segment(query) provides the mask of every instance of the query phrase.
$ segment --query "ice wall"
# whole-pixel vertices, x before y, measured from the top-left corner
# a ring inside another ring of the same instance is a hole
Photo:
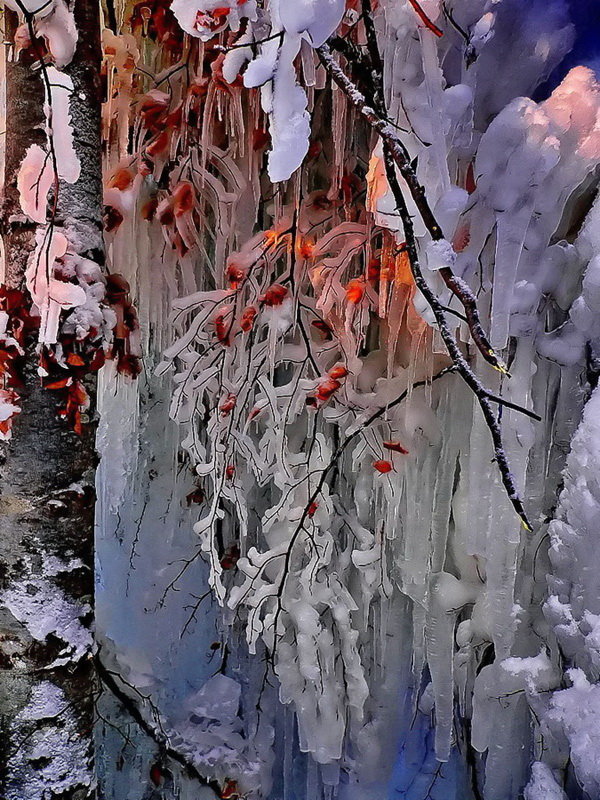
[[[599,785],[594,765],[598,667],[594,537],[596,515],[595,393],[586,405],[597,378],[597,177],[600,93],[592,70],[576,66],[544,99],[531,100],[571,48],[575,34],[565,3],[469,0],[450,10],[435,2],[421,3],[443,36],[422,25],[412,4],[385,0],[375,15],[388,113],[411,156],[446,236],[445,255],[474,291],[494,348],[503,353],[511,375],[497,373],[476,353],[465,325],[454,326],[473,367],[492,392],[540,414],[541,422],[499,405],[506,449],[534,531],[525,532],[506,495],[495,464],[488,430],[469,389],[451,372],[431,382],[448,364],[444,349],[402,258],[390,258],[390,276],[369,283],[355,266],[371,260],[372,219],[343,213],[329,227],[327,199],[315,189],[303,205],[300,182],[263,208],[259,156],[244,125],[261,114],[240,87],[208,94],[200,144],[186,151],[185,137],[173,136],[168,154],[180,164],[168,192],[137,176],[135,194],[111,193],[125,219],[111,243],[111,262],[130,281],[142,324],[145,374],[134,384],[106,369],[102,379],[98,527],[98,625],[107,662],[153,702],[144,709],[202,774],[251,798],[278,800],[369,800],[384,797],[507,800],[595,796]],[[292,174],[280,121],[291,114],[304,152],[307,94],[296,92],[300,78],[323,90],[297,19],[260,16],[247,3],[257,42],[273,29],[276,43],[246,48],[246,88],[261,84],[263,108],[274,131],[271,178]],[[106,797],[139,797],[139,785],[174,798],[195,792],[193,781],[174,773],[153,789],[148,774],[157,752],[138,730],[128,750],[107,726],[104,742],[108,759],[124,759],[125,771],[105,770]],[[335,95],[333,120],[313,105],[314,124],[330,124],[336,141],[329,180],[344,175],[346,150],[366,146],[356,118]],[[369,205],[375,222],[396,245],[404,239],[376,146],[369,150]],[[436,272],[443,263],[412,206],[428,282],[448,307],[458,310]],[[135,216],[151,190],[159,193],[158,224]],[[181,206],[185,169],[201,200],[193,212]],[[148,116],[184,95],[178,83],[172,97],[146,96]],[[195,3],[211,33],[220,5]],[[225,117],[236,146],[225,147],[217,115]],[[390,405],[380,422],[356,434],[375,412]],[[309,244],[290,238],[290,219]],[[302,46],[302,74],[290,71]],[[166,167],[167,153],[157,156],[156,174]],[[402,445],[391,457],[383,442]],[[316,494],[312,477],[326,474]],[[315,333],[310,319],[328,322]]]

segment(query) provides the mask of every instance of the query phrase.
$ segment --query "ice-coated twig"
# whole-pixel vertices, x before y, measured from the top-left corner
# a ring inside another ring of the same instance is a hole
[[[291,560],[296,542],[305,528],[305,524],[311,509],[321,493],[329,475],[336,465],[348,446],[376,421],[389,411],[404,401],[408,396],[410,391],[432,383],[457,370],[457,366],[453,364],[441,370],[430,378],[417,381],[389,403],[379,408],[361,425],[345,437],[336,449],[327,465],[322,470],[316,485],[303,509],[302,514],[290,538],[286,552],[282,554],[285,558],[281,579],[277,591],[277,609],[273,625],[273,629],[276,637],[277,633],[277,623],[282,607],[282,599],[290,569]],[[274,664],[275,644],[269,658]]]

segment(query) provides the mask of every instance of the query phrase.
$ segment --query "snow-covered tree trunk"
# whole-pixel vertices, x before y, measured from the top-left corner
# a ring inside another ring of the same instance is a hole
[[[0,638],[1,796],[7,800],[38,800],[57,797],[81,800],[94,796],[92,745],[95,689],[92,652],[93,562],[95,435],[93,382],[89,378],[85,386],[92,401],[79,436],[57,412],[57,393],[40,387],[38,333],[32,325],[25,337],[24,355],[15,363],[24,385],[19,388],[21,411],[12,428],[12,438],[3,443],[0,470]],[[70,109],[76,150],[81,166],[80,178],[72,184],[61,181],[52,224],[69,232],[79,255],[101,264],[101,158],[99,112],[100,80],[100,29],[98,5],[94,1],[78,0],[72,9],[78,33],[76,52],[64,71],[73,81]],[[26,47],[15,60],[6,63],[6,152],[2,227],[5,256],[5,291],[10,328],[24,309],[18,305],[37,225],[23,216],[16,179],[29,145],[43,142],[44,92],[42,72],[31,69],[39,54]],[[6,11],[7,35],[10,40],[20,27],[16,12]]]

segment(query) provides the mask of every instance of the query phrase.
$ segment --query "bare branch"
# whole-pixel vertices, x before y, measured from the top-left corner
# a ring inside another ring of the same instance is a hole
[[[102,682],[110,691],[144,732],[156,743],[162,755],[171,759],[183,767],[186,773],[202,785],[210,787],[215,793],[218,798],[221,793],[221,788],[217,782],[209,779],[200,773],[195,765],[186,755],[172,746],[167,735],[156,725],[147,719],[142,709],[141,704],[132,697],[123,686],[132,687],[115,672],[107,667],[103,662],[99,652],[96,657],[96,665],[98,674]]]

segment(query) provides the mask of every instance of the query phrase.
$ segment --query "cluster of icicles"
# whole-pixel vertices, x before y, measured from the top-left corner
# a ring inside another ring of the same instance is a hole
[[[387,113],[411,155],[448,242],[433,244],[409,200],[429,284],[438,294],[474,367],[494,392],[543,416],[541,425],[507,407],[501,410],[507,452],[536,530],[526,534],[507,499],[492,458],[489,433],[469,391],[456,376],[424,300],[415,290],[401,224],[382,166],[380,144],[363,128],[340,89],[329,90],[313,50],[336,30],[361,37],[356,10],[328,0],[267,4],[174,0],[173,14],[190,38],[175,40],[162,63],[151,36],[106,34],[109,93],[106,115],[112,162],[107,200],[114,239],[160,225],[166,245],[155,268],[178,272],[185,293],[174,306],[175,341],[165,354],[164,370],[175,365],[172,417],[186,427],[184,446],[195,466],[202,503],[196,528],[225,624],[243,621],[249,647],[278,678],[281,701],[296,709],[300,746],[320,764],[362,773],[380,765],[385,702],[392,702],[399,671],[393,638],[410,639],[413,703],[435,715],[437,758],[447,761],[457,735],[457,718],[471,721],[471,746],[488,757],[480,764],[488,800],[510,797],[519,780],[529,800],[556,795],[578,730],[566,692],[592,692],[598,660],[578,658],[576,635],[566,663],[578,666],[577,683],[569,689],[552,626],[585,622],[592,631],[597,619],[571,607],[567,555],[555,564],[556,601],[545,615],[544,544],[568,442],[585,401],[584,360],[597,335],[599,203],[590,209],[588,187],[600,151],[599,90],[591,70],[576,67],[543,103],[526,99],[568,52],[574,35],[562,3],[467,0],[449,17],[435,0],[421,4],[433,26],[424,24],[412,2],[382,1],[374,14],[383,62]],[[477,356],[437,270],[448,263],[477,293],[493,346],[505,353],[511,377],[496,374]],[[593,794],[600,778],[578,754],[575,775]],[[131,153],[123,116],[131,99],[139,110]],[[136,64],[158,67],[143,94],[133,76]],[[316,132],[330,120],[331,140],[310,143],[309,108]],[[290,180],[273,188],[260,171],[266,157],[271,180]],[[583,226],[576,219],[582,205],[589,217]],[[554,528],[553,548],[560,551],[560,531]]]

